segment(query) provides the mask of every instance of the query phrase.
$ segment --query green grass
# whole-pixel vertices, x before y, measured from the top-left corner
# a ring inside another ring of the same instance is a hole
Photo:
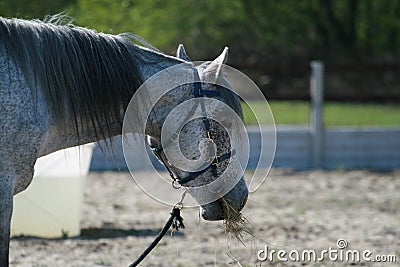
[[[324,125],[329,126],[400,126],[400,104],[370,103],[350,103],[326,102],[324,105]],[[309,124],[309,118],[310,104],[306,101],[271,101],[269,102],[276,124]],[[257,123],[248,105],[242,104],[246,124],[250,125]],[[265,103],[254,101],[250,103],[256,113],[265,114],[266,110]],[[265,115],[258,118],[261,124],[268,124],[269,119]]]

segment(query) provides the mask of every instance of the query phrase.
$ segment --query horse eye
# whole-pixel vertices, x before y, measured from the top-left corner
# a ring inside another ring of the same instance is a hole
[[[156,140],[153,138],[149,136],[147,138],[147,142],[150,148],[150,149],[154,150],[154,149],[158,148],[158,144]]]
[[[157,150],[157,146],[150,144],[149,143],[149,148],[154,151],[156,148]]]

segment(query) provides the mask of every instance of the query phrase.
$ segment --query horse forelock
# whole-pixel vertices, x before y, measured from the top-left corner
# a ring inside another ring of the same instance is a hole
[[[6,50],[20,68],[32,90],[32,95],[35,100],[39,90],[47,104],[54,122],[65,121],[72,117],[73,123],[78,136],[88,127],[96,129],[94,134],[98,140],[111,136],[114,127],[122,127],[123,115],[120,110],[125,110],[133,94],[142,83],[142,79],[138,67],[138,48],[126,38],[122,36],[100,33],[70,24],[66,25],[59,25],[35,20],[31,21],[16,19],[5,19],[0,17],[0,39]],[[83,121],[89,121],[91,125],[84,125]]]

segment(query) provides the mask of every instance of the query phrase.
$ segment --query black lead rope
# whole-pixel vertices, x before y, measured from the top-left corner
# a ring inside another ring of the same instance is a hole
[[[184,224],[183,223],[183,219],[180,215],[180,211],[182,207],[179,207],[175,206],[171,211],[169,219],[153,241],[140,255],[136,260],[129,265],[129,267],[133,267],[138,266],[142,260],[146,258],[150,252],[151,252],[164,236],[172,225],[172,228],[178,231],[179,231],[180,228],[185,228]]]

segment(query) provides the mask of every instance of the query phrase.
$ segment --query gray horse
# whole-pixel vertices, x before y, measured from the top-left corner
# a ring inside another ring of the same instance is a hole
[[[126,35],[112,35],[100,33],[72,25],[60,25],[56,23],[15,19],[5,19],[0,17],[0,261],[0,266],[7,266],[11,217],[14,195],[26,189],[32,180],[35,162],[37,158],[61,149],[109,138],[121,134],[124,115],[130,100],[141,84],[159,71],[178,64],[182,64],[181,75],[194,76],[197,72],[205,81],[215,80],[220,73],[218,69],[226,61],[227,49],[215,60],[197,68],[191,62],[182,46],[178,47],[177,57],[170,56],[133,44]],[[193,85],[188,84],[181,87],[178,94],[171,93],[166,101],[161,101],[155,108],[158,115],[149,120],[146,132],[153,147],[160,143],[160,132],[168,111],[186,98],[192,97]],[[200,118],[186,124],[186,131],[179,136],[184,155],[189,158],[199,157],[198,140],[204,137],[207,129]],[[223,198],[231,203],[233,208],[240,211],[246,203],[248,191],[243,176],[236,185]],[[217,220],[226,218],[226,212],[220,200],[202,205],[202,217],[207,220]],[[229,153],[229,138],[224,130],[218,124],[211,122],[212,131],[218,154]],[[191,182],[191,186],[196,186],[206,180],[214,179],[215,171],[222,172],[225,164],[219,164],[198,174]],[[241,116],[240,101],[231,91],[225,90],[218,98],[227,104]],[[168,166],[172,173],[179,178],[185,178],[186,173],[173,166]],[[163,152],[158,150],[158,156],[163,159]]]

